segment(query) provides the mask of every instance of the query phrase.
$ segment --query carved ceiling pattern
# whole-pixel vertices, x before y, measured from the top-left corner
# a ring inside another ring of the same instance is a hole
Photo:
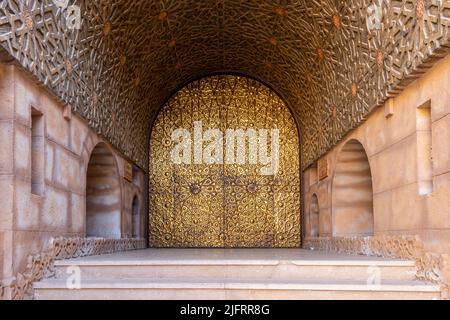
[[[81,7],[81,30],[69,30],[66,25],[67,10],[54,5],[54,0],[0,0],[0,44],[27,69],[52,90],[63,102],[68,103],[96,129],[127,155],[145,168],[149,127],[160,107],[181,84],[200,75],[232,69],[270,82],[290,103],[302,128],[304,165],[309,165],[341,139],[345,133],[360,123],[371,109],[399,90],[416,75],[424,72],[432,60],[445,55],[449,50],[450,0],[284,0],[272,1],[250,0],[160,0],[70,0],[69,3]],[[369,31],[367,24],[367,8],[375,2],[381,2],[383,17],[381,29]]]

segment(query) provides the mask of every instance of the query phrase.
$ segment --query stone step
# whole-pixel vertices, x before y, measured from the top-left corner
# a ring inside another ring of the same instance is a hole
[[[259,300],[282,299],[411,299],[415,300],[424,299],[440,299],[439,286],[417,281],[384,281],[378,286],[368,286],[365,282],[355,281],[337,281],[319,280],[313,281],[309,280],[299,281],[240,281],[224,279],[217,279],[213,281],[206,281],[202,278],[189,280],[171,279],[164,280],[152,278],[143,278],[139,279],[106,279],[86,280],[82,281],[81,289],[70,290],[66,288],[66,281],[62,279],[47,279],[35,284],[35,299],[42,300],[90,299],[94,300],[113,299],[145,299],[206,300],[210,299],[227,300]]]
[[[297,249],[232,250],[212,249],[203,250],[171,249],[149,249],[99,256],[93,256],[56,262],[56,277],[35,284],[35,299],[436,299],[440,298],[440,291],[438,286],[414,280],[415,266],[413,261],[360,256],[355,256]],[[66,286],[66,279],[74,272],[73,266],[79,266],[82,290],[69,290]],[[367,283],[376,283],[379,278],[381,284],[377,287]]]
[[[71,260],[57,261],[55,265],[57,278],[63,279],[68,276],[68,267],[79,266],[82,279],[113,279],[117,278],[138,279],[152,277],[163,279],[201,278],[208,281],[222,278],[249,281],[266,280],[281,281],[288,280],[292,281],[308,279],[313,280],[325,279],[330,280],[358,280],[365,281],[369,278],[374,278],[378,277],[382,280],[413,280],[415,276],[414,262],[410,261],[378,259],[366,260],[351,259],[343,260],[267,260],[247,259],[177,260],[161,260],[157,259],[139,260],[124,260],[116,261],[99,259]]]

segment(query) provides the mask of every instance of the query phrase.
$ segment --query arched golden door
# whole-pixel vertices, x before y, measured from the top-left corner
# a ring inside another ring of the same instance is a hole
[[[284,102],[272,91],[258,81],[244,77],[221,75],[208,77],[192,82],[177,93],[161,110],[154,124],[150,142],[149,234],[151,247],[300,247],[300,196],[299,139],[294,119]]]

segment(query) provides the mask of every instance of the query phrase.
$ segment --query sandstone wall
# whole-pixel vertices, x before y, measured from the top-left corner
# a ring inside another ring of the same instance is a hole
[[[133,197],[137,195],[143,205],[143,173],[140,169],[135,172],[135,184],[123,180],[125,159],[90,128],[84,121],[55,99],[53,95],[40,87],[20,69],[11,64],[1,64],[0,69],[0,259],[0,279],[7,278],[24,269],[27,256],[32,253],[38,253],[50,238],[56,236],[86,236],[86,174],[91,152],[98,143],[105,142],[114,156],[117,164],[117,181],[120,191],[116,200],[121,215],[120,222],[121,237],[131,236],[131,205]]]
[[[337,212],[333,205],[334,193],[342,192],[336,188],[336,169],[339,165],[337,160],[347,142],[354,138],[362,144],[368,157],[372,176],[374,231],[375,235],[417,234],[424,240],[428,250],[443,253],[450,253],[450,55],[437,64],[419,79],[412,83],[395,98],[390,100],[382,107],[375,110],[362,125],[349,133],[344,140],[332,149],[325,157],[328,162],[329,170],[328,177],[319,181],[317,167],[308,169],[305,173],[305,188],[306,236],[311,235],[308,229],[311,198],[313,194],[317,194],[320,211],[320,224],[321,236],[331,236],[333,232],[333,220]],[[347,189],[345,193],[350,202],[361,196],[362,189],[356,185]]]

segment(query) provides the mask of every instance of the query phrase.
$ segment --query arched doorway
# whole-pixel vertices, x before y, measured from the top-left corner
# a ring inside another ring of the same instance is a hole
[[[154,123],[150,141],[149,186],[149,241],[151,247],[297,247],[301,246],[300,225],[300,172],[299,139],[297,127],[288,107],[280,97],[261,82],[246,77],[230,75],[218,75],[204,78],[191,82],[170,99],[161,110]]]
[[[364,236],[373,235],[374,222],[373,211],[373,202],[372,179],[370,166],[367,155],[361,143],[356,140],[351,140],[345,144],[338,156],[333,179],[332,202],[332,220],[333,236]]]
[[[319,237],[320,233],[319,229],[320,227],[319,207],[318,198],[316,194],[313,194],[311,198],[310,209],[310,214],[309,218],[310,224],[310,236],[313,237]]]
[[[138,196],[133,197],[132,206],[132,237],[135,238],[140,238],[141,236],[141,219],[139,201]]]
[[[116,161],[113,154],[104,143],[100,143],[93,150],[90,158],[87,171],[86,194],[86,233],[88,237],[121,238],[121,195],[119,178]]]

